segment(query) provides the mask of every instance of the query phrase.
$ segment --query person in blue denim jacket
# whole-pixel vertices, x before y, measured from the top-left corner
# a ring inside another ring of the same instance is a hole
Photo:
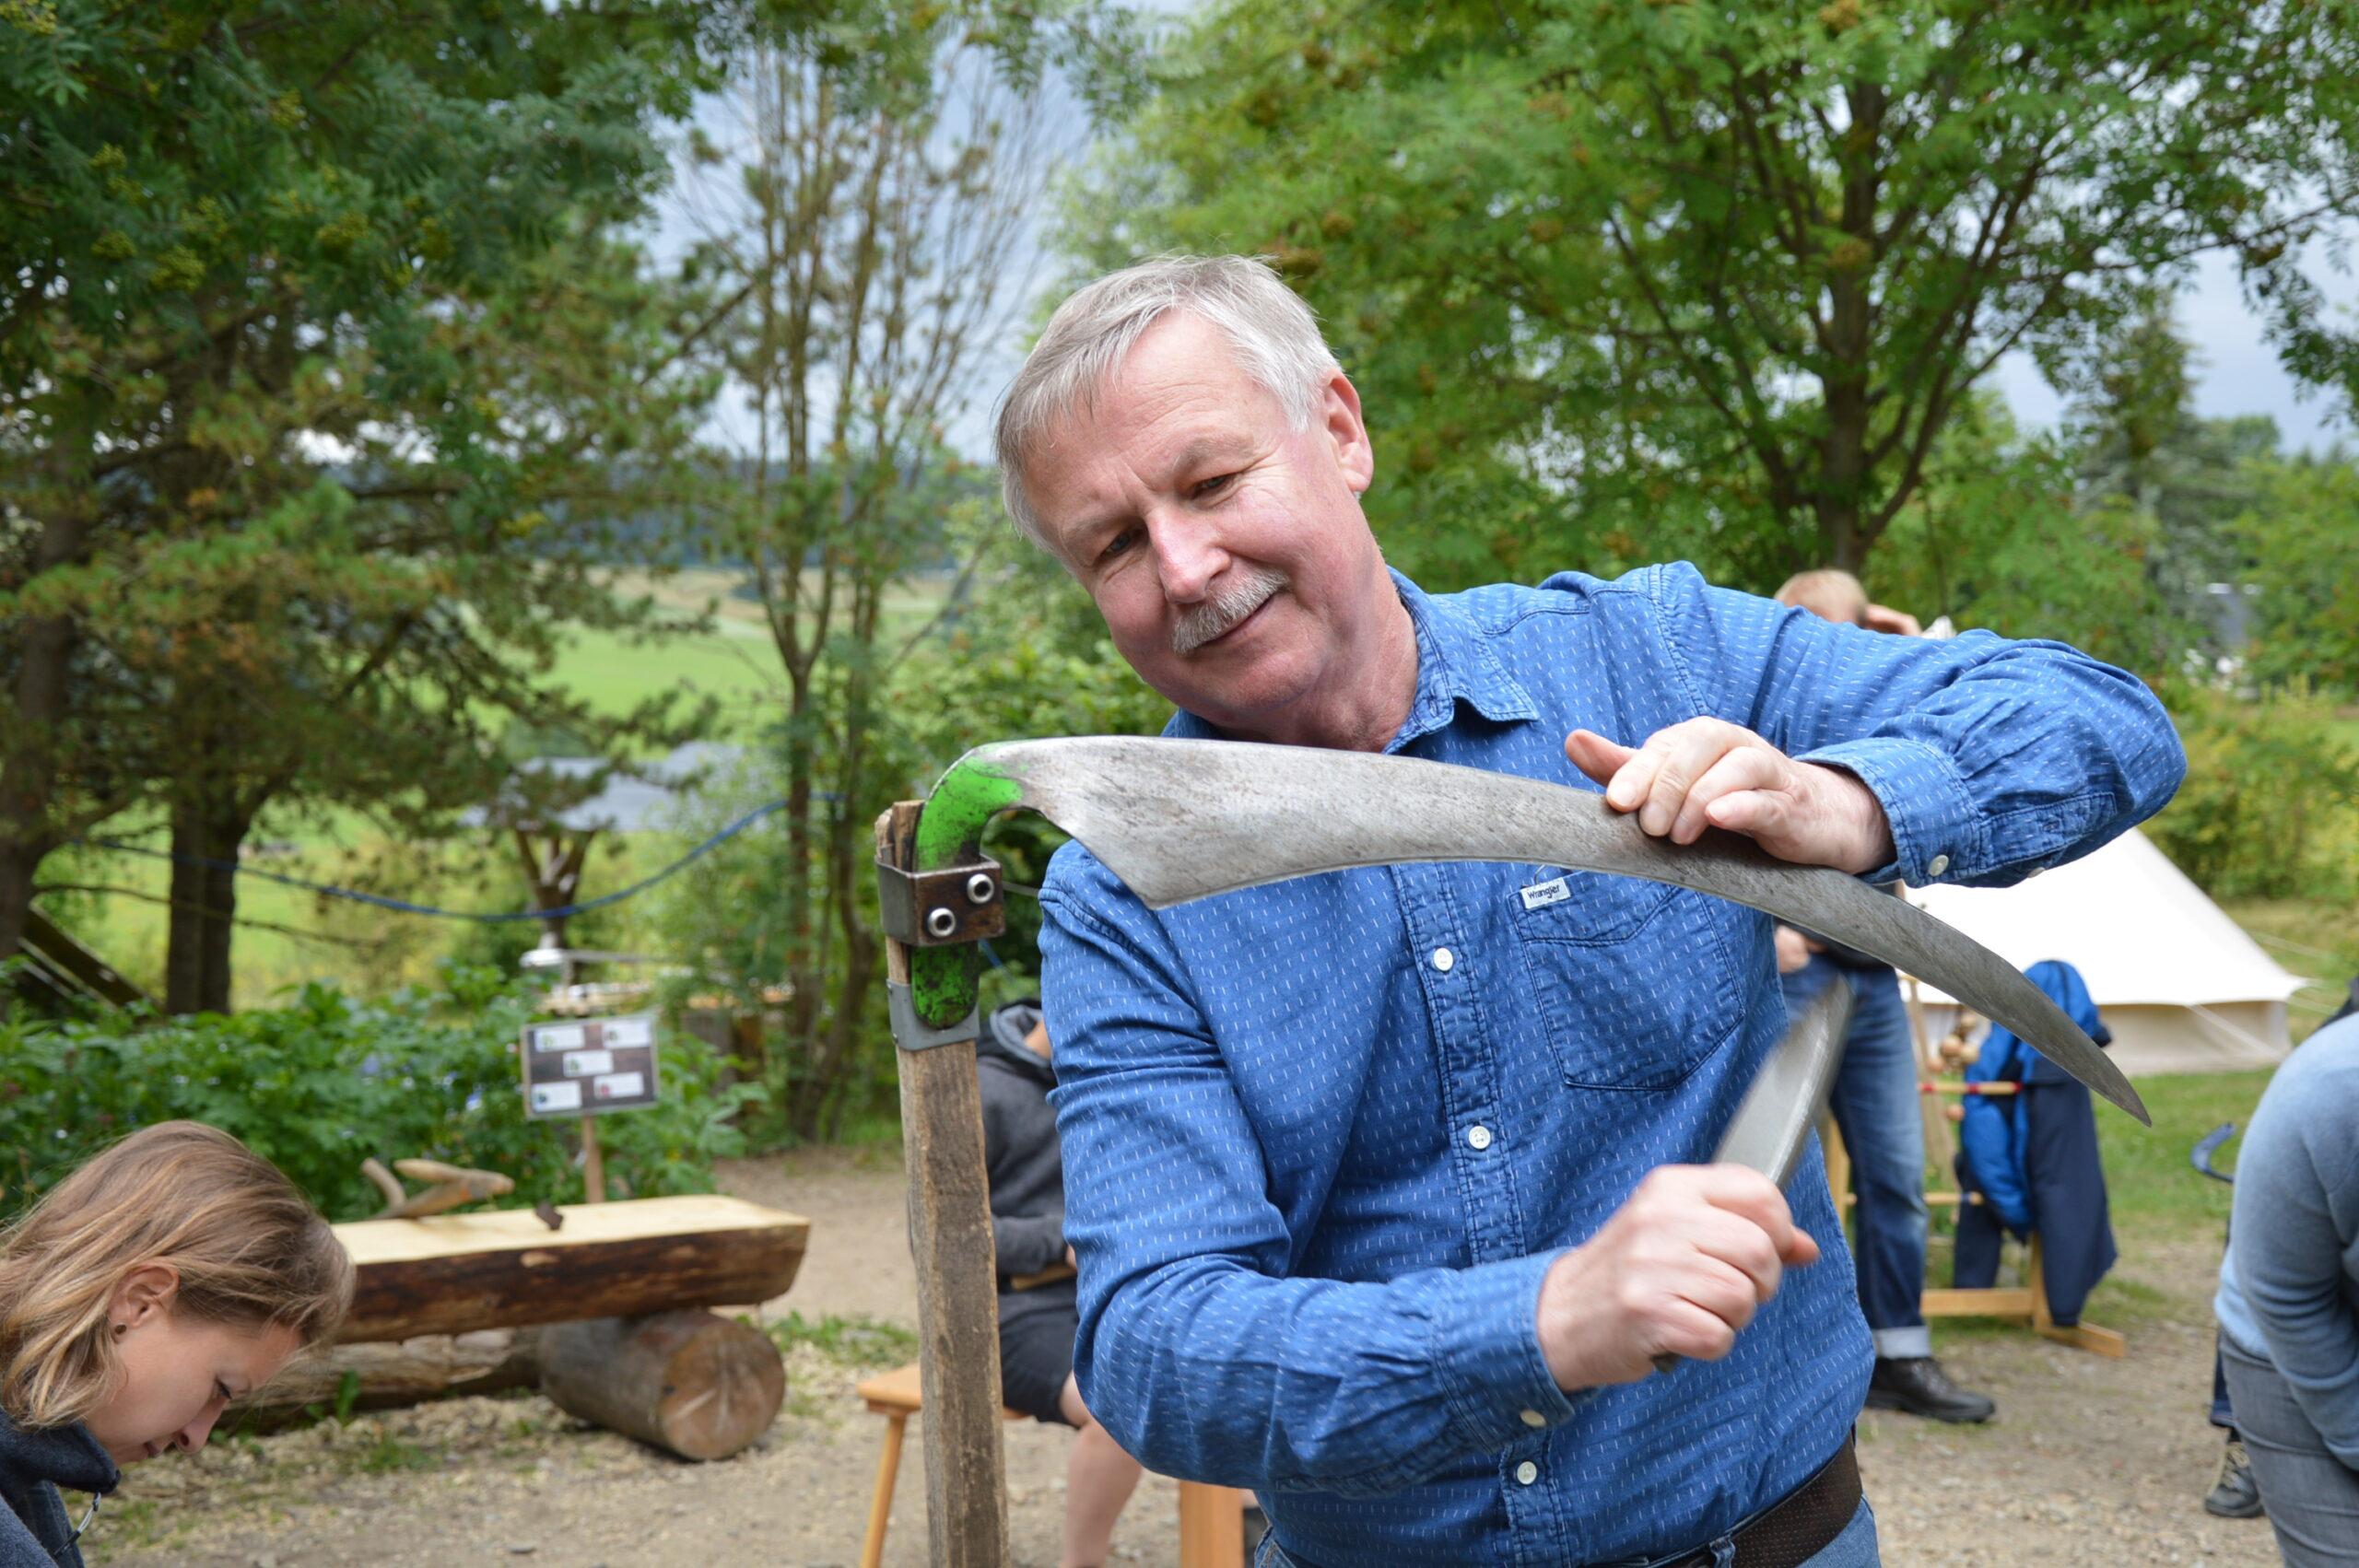
[[[1849,1439],[1873,1359],[1820,1158],[1810,1153],[1787,1195],[1755,1172],[1704,1163],[1785,1021],[1765,917],[1684,890],[1547,865],[1395,864],[1297,879],[1153,912],[1074,844],[1045,882],[1044,1004],[1061,1062],[1055,1101],[1068,1174],[1064,1234],[1079,1258],[1076,1378],[1089,1407],[1123,1447],[1157,1473],[1255,1488],[1272,1522],[1264,1556],[1303,1564],[1728,1562],[1852,1568],[1878,1558]],[[1888,638],[1709,585],[1685,566],[1431,596],[1387,567],[1358,503],[1376,469],[1357,397],[1304,309],[1264,266],[1238,258],[1166,258],[1100,279],[1060,307],[1007,394],[998,426],[1003,488],[1013,516],[1091,595],[1121,655],[1179,708],[1168,734],[1396,753],[1596,789],[1649,833],[1690,843],[1708,825],[1751,836],[1770,854],[1882,881],[2005,883],[2087,850],[2160,806],[2185,768],[2169,720],[2139,681],[2056,643]]]

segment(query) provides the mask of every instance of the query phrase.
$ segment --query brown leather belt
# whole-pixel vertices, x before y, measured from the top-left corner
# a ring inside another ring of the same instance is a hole
[[[1853,1438],[1848,1436],[1842,1447],[1816,1474],[1776,1504],[1733,1533],[1734,1568],[1799,1568],[1834,1541],[1856,1515],[1863,1497]],[[1666,1568],[1711,1568],[1716,1557],[1708,1545],[1662,1565]]]

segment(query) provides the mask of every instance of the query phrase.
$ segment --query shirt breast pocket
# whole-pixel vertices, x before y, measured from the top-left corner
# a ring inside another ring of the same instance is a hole
[[[1641,879],[1575,872],[1520,890],[1512,914],[1534,1001],[1569,1086],[1648,1091],[1669,1087],[1684,1080],[1725,1043],[1738,1024],[1743,997],[1719,899]]]

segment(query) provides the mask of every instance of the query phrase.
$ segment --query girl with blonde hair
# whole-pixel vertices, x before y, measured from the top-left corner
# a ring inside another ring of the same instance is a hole
[[[0,1236],[0,1568],[81,1568],[80,1526],[70,1525],[59,1487],[101,1495],[118,1484],[121,1466],[172,1449],[200,1449],[227,1403],[268,1382],[295,1353],[329,1340],[351,1300],[353,1266],[329,1224],[279,1170],[231,1136],[194,1122],[170,1121],[139,1130],[84,1164]]]

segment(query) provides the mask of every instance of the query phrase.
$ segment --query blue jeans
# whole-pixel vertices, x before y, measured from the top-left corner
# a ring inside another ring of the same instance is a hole
[[[1814,955],[1805,967],[1781,979],[1790,1013],[1796,1014],[1829,983],[1851,984],[1855,1000],[1844,1053],[1830,1095],[1830,1106],[1851,1161],[1857,1203],[1855,1257],[1860,1305],[1881,1358],[1911,1358],[1931,1355],[1931,1339],[1921,1313],[1928,1231],[1919,1064],[1912,1032],[1895,971],[1884,966],[1848,971],[1822,955]]]
[[[2233,1401],[2236,1430],[2244,1441],[2255,1480],[2286,1568],[2346,1568],[2359,1562],[2359,1475],[2335,1458],[2281,1374],[2267,1362],[2251,1357],[2224,1338],[2218,1346]]]
[[[1806,1562],[1804,1568],[1881,1568],[1881,1559],[1873,1513],[1864,1497],[1850,1521],[1835,1539]],[[1253,1557],[1253,1568],[1302,1568],[1278,1544],[1273,1532],[1264,1536]],[[1733,1553],[1731,1545],[1723,1555]]]

